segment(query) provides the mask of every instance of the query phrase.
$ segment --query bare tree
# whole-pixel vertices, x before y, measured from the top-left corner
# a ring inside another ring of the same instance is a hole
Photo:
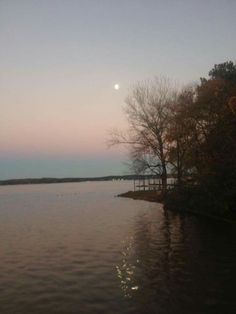
[[[152,80],[137,83],[133,88],[131,94],[127,97],[125,111],[129,125],[129,129],[125,132],[113,130],[110,140],[110,145],[125,144],[130,145],[132,159],[134,164],[136,163],[142,172],[147,171],[160,174],[162,181],[163,192],[166,190],[167,182],[167,166],[168,160],[169,142],[167,139],[168,127],[171,107],[176,100],[177,93],[173,83],[168,78],[157,78],[157,77]]]
[[[193,131],[195,122],[193,120],[190,112],[194,101],[196,87],[194,85],[190,85],[184,88],[178,95],[177,100],[173,107],[171,109],[168,134],[167,138],[169,142],[168,161],[171,167],[172,174],[176,176],[178,185],[180,187],[184,180],[189,177],[190,174],[192,174],[194,169],[189,160],[189,154],[193,147],[194,140],[196,136]]]

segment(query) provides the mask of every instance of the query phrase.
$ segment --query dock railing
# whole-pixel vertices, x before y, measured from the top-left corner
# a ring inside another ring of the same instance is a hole
[[[161,178],[159,177],[141,176],[141,177],[134,179],[134,191],[149,191],[154,190],[158,191],[162,190],[162,185]],[[175,178],[168,178],[167,181],[167,189],[169,190],[173,188],[177,185],[176,180]]]

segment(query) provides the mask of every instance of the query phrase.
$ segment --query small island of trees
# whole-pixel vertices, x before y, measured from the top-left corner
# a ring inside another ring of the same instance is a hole
[[[110,145],[125,144],[130,147],[131,162],[133,171],[140,174],[155,174],[161,178],[165,207],[170,209],[185,210],[234,219],[236,218],[235,202],[236,198],[236,65],[230,61],[215,65],[209,73],[209,78],[201,78],[199,84],[181,89],[177,88],[170,79],[162,78],[156,78],[150,81],[138,82],[134,87],[131,94],[127,97],[125,111],[130,128],[124,132],[113,129],[110,140]],[[167,175],[172,175],[176,180],[176,187],[167,193]]]

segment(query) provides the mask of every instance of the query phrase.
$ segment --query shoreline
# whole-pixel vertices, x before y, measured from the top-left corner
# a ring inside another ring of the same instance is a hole
[[[139,177],[136,175],[106,175],[108,176],[92,177],[72,177],[56,178],[52,177],[32,178],[12,179],[0,180],[0,186],[15,185],[39,184],[44,184],[63,183],[69,183],[88,182],[92,182],[97,181],[95,182],[104,181],[119,181],[123,180],[125,181],[137,179]]]
[[[152,190],[153,191],[130,191],[123,193],[117,195],[117,197],[121,197],[130,198],[136,200],[142,200],[152,202],[163,203],[164,199],[164,197],[161,193],[160,191],[156,191]]]
[[[117,196],[117,197],[121,197],[128,198],[136,200],[141,200],[151,202],[162,203],[163,205],[164,210],[166,210],[181,214],[188,214],[209,219],[216,220],[222,222],[231,223],[236,224],[236,220],[224,218],[224,217],[198,211],[187,209],[178,210],[177,208],[171,208],[167,207],[165,203],[166,195],[162,195],[160,191],[127,191],[129,192],[122,193],[118,195]]]

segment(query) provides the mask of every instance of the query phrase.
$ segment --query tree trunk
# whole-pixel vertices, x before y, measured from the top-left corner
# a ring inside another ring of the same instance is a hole
[[[162,186],[162,193],[166,193],[167,187],[167,173],[165,161],[162,161],[162,172],[161,176]]]
[[[160,158],[162,171],[161,172],[162,189],[162,193],[165,194],[167,189],[167,177],[166,162],[164,154],[163,144],[163,140],[161,136],[158,136],[159,149],[160,153]]]
[[[180,151],[179,142],[177,139],[177,148],[176,146],[177,150],[177,186],[180,187],[182,183],[182,167],[180,157]]]

